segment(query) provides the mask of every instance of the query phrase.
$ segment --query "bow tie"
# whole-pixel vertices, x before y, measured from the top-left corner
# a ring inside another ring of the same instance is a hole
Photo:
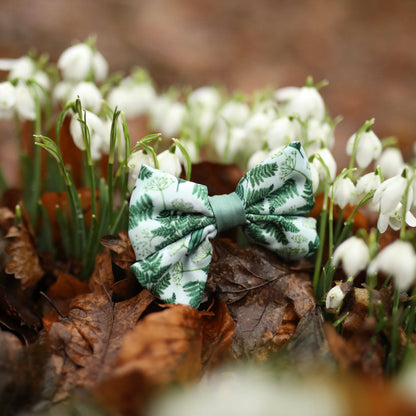
[[[306,216],[314,206],[314,200],[308,160],[299,142],[294,142],[258,165],[244,175],[233,193],[219,196],[208,196],[207,186],[186,181],[143,164],[131,197],[129,213],[129,235],[137,261],[131,266],[140,283],[160,299],[168,303],[188,304],[197,308],[201,301],[212,257],[212,247],[210,242],[219,232],[241,225],[250,242],[263,246],[287,260],[296,260],[314,252],[319,243],[315,219]]]

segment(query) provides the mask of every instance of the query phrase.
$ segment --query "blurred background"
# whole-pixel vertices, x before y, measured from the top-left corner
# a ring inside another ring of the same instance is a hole
[[[374,131],[381,138],[392,135],[396,136],[405,155],[411,157],[416,134],[416,0],[297,0],[211,0],[207,1],[185,0],[0,0],[0,57],[18,58],[32,48],[50,55],[51,60],[56,61],[62,51],[75,41],[82,41],[92,34],[96,34],[98,48],[108,60],[112,72],[121,70],[127,74],[132,67],[139,65],[145,67],[161,89],[171,85],[196,87],[207,84],[219,84],[231,91],[237,90],[249,93],[268,86],[274,88],[291,85],[301,86],[310,74],[316,82],[325,79],[330,83],[321,91],[332,117],[342,114],[343,120],[336,129],[337,144],[335,154],[338,160],[342,159],[345,141],[367,119],[375,117]],[[11,160],[12,156],[6,156],[9,132],[2,125],[0,151],[3,160]]]

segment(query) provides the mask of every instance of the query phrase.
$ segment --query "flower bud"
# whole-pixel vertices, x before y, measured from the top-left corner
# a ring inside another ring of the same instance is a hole
[[[215,111],[217,110],[221,103],[221,97],[219,91],[213,87],[205,86],[197,89],[191,92],[188,97],[187,101],[191,108],[198,108],[206,110]]]
[[[332,265],[337,266],[342,261],[343,270],[348,277],[355,277],[358,273],[366,268],[370,260],[369,248],[365,242],[361,239],[353,236],[341,243],[334,251],[332,261]]]
[[[101,54],[85,43],[81,43],[70,47],[63,52],[60,57],[57,64],[59,69],[61,70],[63,79],[72,82],[78,82],[86,80],[91,74],[95,81],[101,82],[106,78],[108,71],[108,64]]]
[[[330,289],[331,290],[327,293],[326,300],[326,309],[331,309],[335,310],[339,308],[345,296],[345,294],[342,290],[340,286],[341,285],[337,285]]]
[[[19,81],[17,85],[15,90],[16,94],[16,110],[18,115],[21,120],[35,120],[36,116],[36,108],[35,101],[32,94],[33,92],[30,88],[25,81]]]
[[[266,133],[266,138],[268,145],[270,149],[277,148],[275,147],[286,145],[300,137],[300,131],[298,122],[292,121],[286,117],[281,117],[271,122],[268,129]]]
[[[91,82],[80,82],[72,88],[72,90],[69,95],[68,101],[74,101],[78,98],[81,100],[82,107],[94,113],[99,113],[102,105],[102,97],[101,93],[95,84]]]
[[[388,148],[383,151],[381,155],[377,161],[377,165],[381,168],[383,175],[385,179],[390,178],[397,175],[400,175],[403,170],[405,165],[404,162],[403,157],[400,150],[396,148]]]
[[[289,115],[298,115],[303,122],[311,118],[314,118],[320,121],[323,121],[325,114],[325,105],[323,100],[316,88],[312,87],[306,87],[306,86],[299,89],[298,93],[294,95],[292,99],[289,100],[285,108],[286,113]]]
[[[338,178],[330,189],[333,190],[333,202],[340,207],[344,209],[347,204],[353,205],[355,201],[355,187],[353,183],[350,178],[346,177],[347,178]]]
[[[174,176],[179,177],[182,170],[181,164],[179,159],[176,154],[169,151],[170,150],[166,150],[157,155],[157,157],[159,164],[159,169],[170,174]]]
[[[132,188],[135,184],[141,168],[143,164],[150,167],[154,167],[154,161],[152,155],[148,153],[141,149],[131,154],[127,164],[129,168],[129,187]]]
[[[370,264],[368,271],[369,274],[377,273],[379,270],[386,274],[390,274],[394,277],[397,288],[401,291],[406,291],[414,283],[416,272],[416,257],[415,252],[411,243],[398,240],[396,240],[382,250]]]
[[[371,162],[373,160],[377,159],[380,155],[382,150],[382,146],[380,141],[373,131],[372,130],[363,132],[356,138],[356,134],[353,134],[348,140],[346,148],[347,155],[352,155],[355,141],[356,141],[356,153],[355,158],[357,163],[359,167],[365,169]]]
[[[15,87],[9,82],[5,81],[0,83],[0,119],[9,119],[13,118],[15,108],[16,100],[16,94]]]

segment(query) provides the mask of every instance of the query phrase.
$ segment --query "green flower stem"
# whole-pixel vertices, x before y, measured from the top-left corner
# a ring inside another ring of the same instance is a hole
[[[114,190],[113,186],[114,166],[115,152],[115,148],[117,137],[117,121],[121,111],[114,111],[111,127],[110,140],[110,147],[107,172],[108,196],[109,220],[112,224],[113,208],[113,204]]]
[[[177,145],[184,156],[186,161],[185,171],[186,179],[187,180],[189,181],[191,177],[192,163],[190,156],[186,149],[180,141],[174,138],[173,137],[173,142]]]
[[[395,372],[397,365],[397,358],[399,343],[399,322],[400,318],[399,309],[399,300],[400,292],[396,287],[394,294],[392,313],[391,342],[391,346],[390,351],[387,357],[386,366],[386,371],[391,374]]]
[[[416,286],[414,286],[412,292],[410,305],[410,309],[407,321],[406,330],[406,353],[407,353],[410,347],[411,337],[415,330],[416,322]]]
[[[416,170],[408,180],[407,178],[407,182],[405,190],[403,197],[402,210],[402,222],[400,232],[400,239],[403,240],[405,239],[406,229],[406,218],[408,200],[409,190],[411,185],[413,181],[416,177]]]
[[[8,185],[3,173],[3,171],[0,167],[0,198],[2,197],[3,193],[8,187]]]

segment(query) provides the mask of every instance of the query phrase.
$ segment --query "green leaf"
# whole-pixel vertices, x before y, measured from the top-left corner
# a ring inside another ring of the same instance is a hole
[[[271,193],[269,199],[270,214],[274,214],[276,210],[286,203],[290,199],[294,198],[294,197],[299,195],[297,185],[295,180],[292,178],[286,181],[282,186]]]

